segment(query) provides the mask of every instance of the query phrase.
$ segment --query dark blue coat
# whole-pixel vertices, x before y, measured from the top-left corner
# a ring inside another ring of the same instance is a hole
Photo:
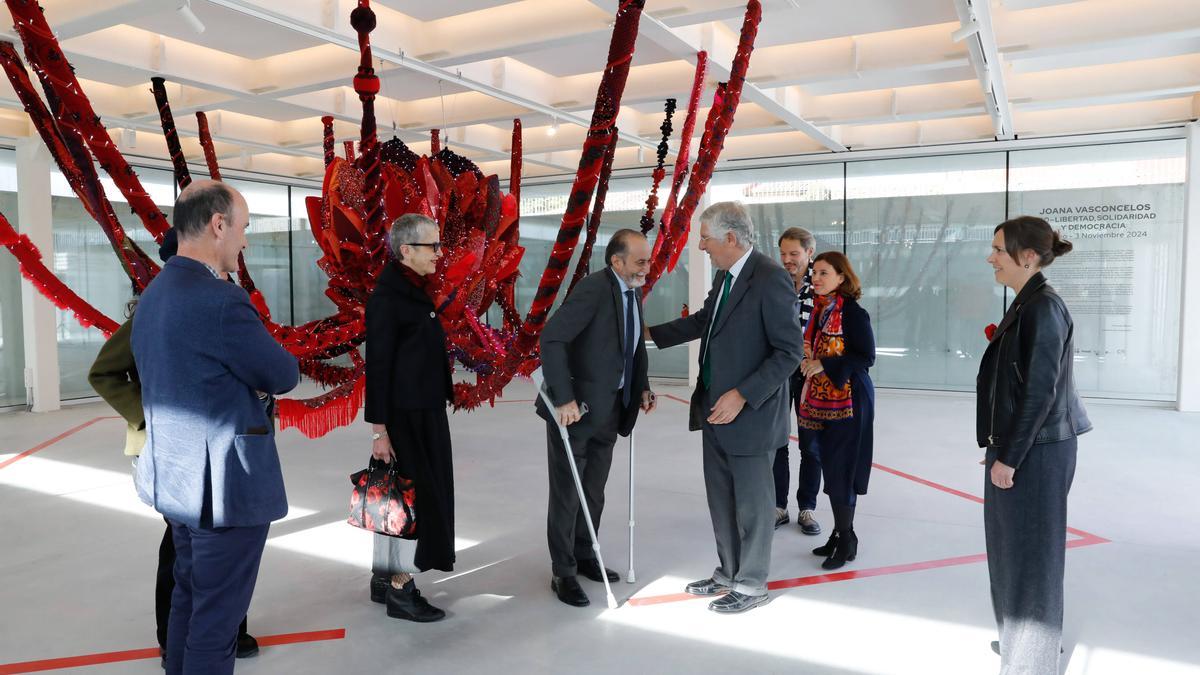
[[[868,372],[875,362],[875,342],[869,314],[857,301],[846,297],[843,305],[842,324],[845,348],[842,356],[821,358],[825,373],[835,385],[851,384],[853,404],[853,418],[825,424],[826,429],[820,433],[820,454],[827,495],[866,494],[873,460],[873,428],[875,408],[874,386]],[[820,320],[814,315],[813,321]]]
[[[265,525],[286,515],[288,507],[274,436],[274,426],[258,393],[283,394],[298,385],[298,362],[267,331],[242,288],[217,278],[199,261],[177,255],[171,259],[142,295],[133,322],[132,347],[141,382],[147,441],[137,465],[135,482],[140,498],[167,518],[194,528]]]

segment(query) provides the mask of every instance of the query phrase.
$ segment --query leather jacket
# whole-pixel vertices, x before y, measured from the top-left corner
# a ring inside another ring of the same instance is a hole
[[[994,333],[984,354],[977,379],[977,441],[980,447],[995,448],[998,461],[1017,469],[1033,445],[1063,441],[1087,432],[1092,428],[1073,380],[1073,322],[1065,304],[1039,272],[1025,286],[1017,296]]]

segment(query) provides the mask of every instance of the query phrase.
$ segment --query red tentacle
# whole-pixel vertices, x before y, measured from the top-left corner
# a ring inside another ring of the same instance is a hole
[[[173,167],[175,179],[180,189],[186,188],[192,181],[186,159],[183,154],[175,123],[171,111],[165,86],[165,80],[161,77],[151,77],[152,90],[159,113],[161,125]]]
[[[206,114],[199,110],[196,114],[199,138],[204,154],[207,166],[212,180],[222,180],[213,142]]]

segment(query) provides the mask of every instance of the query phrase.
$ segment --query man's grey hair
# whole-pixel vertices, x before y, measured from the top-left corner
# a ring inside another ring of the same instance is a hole
[[[700,217],[701,222],[709,225],[712,237],[723,238],[726,232],[732,233],[739,246],[746,248],[752,247],[755,242],[755,233],[751,217],[747,209],[741,202],[735,201],[714,203],[703,211]]]
[[[394,221],[389,236],[389,244],[392,251],[398,261],[403,261],[403,255],[400,249],[401,244],[421,243],[419,239],[422,228],[431,227],[437,232],[438,228],[436,221],[422,214],[410,213],[401,216]]]

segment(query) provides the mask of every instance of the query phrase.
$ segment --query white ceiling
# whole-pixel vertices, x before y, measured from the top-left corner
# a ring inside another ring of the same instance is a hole
[[[1155,127],[1200,117],[1200,1],[1186,0],[767,0],[743,100],[723,157],[738,158],[866,149]],[[320,115],[335,115],[339,140],[355,139],[361,109],[350,85],[358,59],[348,18],[355,0],[190,0],[206,31],[196,34],[176,10],[177,0],[42,0],[47,16],[99,113],[116,137],[123,127],[137,130],[135,154],[167,157],[148,83],[153,75],[166,77],[186,155],[201,163],[193,112],[207,110],[226,167],[312,178],[322,173]],[[615,0],[375,0],[378,26],[372,37],[383,82],[376,112],[385,138],[393,128],[418,151],[426,151],[429,127],[444,128],[451,147],[478,162],[485,171],[507,175],[512,118],[523,119],[527,175],[570,173],[576,165],[584,131],[570,117],[588,118],[606,56]],[[652,161],[665,97],[679,98],[676,129],[681,125],[697,49],[709,48],[711,64],[706,101],[716,81],[726,77],[745,5],[735,0],[648,0],[619,121],[624,136],[616,157],[617,167],[639,166],[637,144]],[[0,86],[0,135],[28,134],[19,103],[6,83]],[[981,31],[956,43],[951,36],[973,13]],[[558,134],[547,134],[554,118],[561,124]]]

